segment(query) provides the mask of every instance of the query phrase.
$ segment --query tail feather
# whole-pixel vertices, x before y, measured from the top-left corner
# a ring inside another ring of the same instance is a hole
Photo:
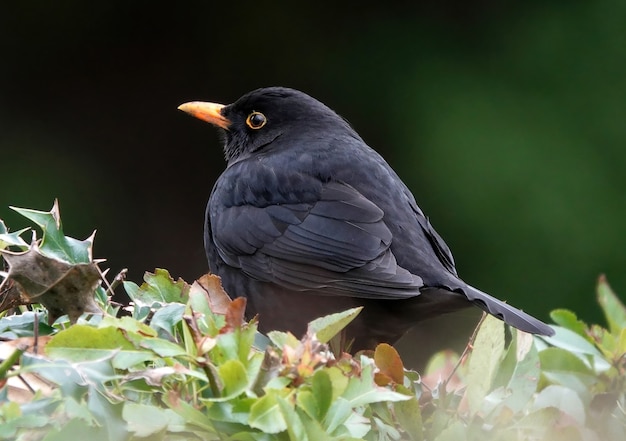
[[[463,291],[467,298],[474,304],[486,312],[502,320],[506,323],[516,328],[529,333],[547,336],[552,336],[556,332],[551,327],[534,317],[508,304],[485,293],[469,285]]]

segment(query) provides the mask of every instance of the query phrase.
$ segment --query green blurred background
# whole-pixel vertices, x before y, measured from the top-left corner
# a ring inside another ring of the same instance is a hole
[[[206,271],[202,240],[203,211],[213,183],[225,165],[215,129],[176,110],[178,104],[195,99],[231,103],[243,93],[260,86],[283,85],[305,90],[347,118],[370,145],[383,154],[415,193],[417,201],[455,253],[459,273],[471,283],[545,320],[553,308],[570,308],[586,321],[603,322],[593,296],[597,277],[604,272],[617,292],[626,297],[626,201],[626,2],[599,0],[504,2],[487,1],[385,2],[373,7],[331,3],[96,1],[6,2],[0,8],[0,44],[3,51],[0,72],[0,216],[13,231],[29,224],[10,210],[8,205],[47,210],[58,197],[66,234],[83,239],[97,228],[94,257],[105,258],[112,273],[128,267],[129,279],[140,283],[143,273],[162,267],[190,282]]]

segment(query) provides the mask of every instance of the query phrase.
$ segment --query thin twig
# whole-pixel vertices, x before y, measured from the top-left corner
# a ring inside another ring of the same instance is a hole
[[[469,339],[467,344],[458,360],[453,369],[443,384],[447,385],[458,369],[463,361],[467,356],[470,350],[473,349],[473,345],[479,329],[486,318],[488,313],[483,312],[482,316]]]

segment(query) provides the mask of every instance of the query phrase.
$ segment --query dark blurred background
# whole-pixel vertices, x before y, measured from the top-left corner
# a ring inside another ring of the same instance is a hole
[[[545,320],[553,308],[571,308],[585,321],[604,322],[593,296],[596,279],[603,272],[616,291],[626,297],[626,200],[626,3],[605,0],[533,1],[524,2],[464,1],[379,3],[377,7],[342,5],[331,3],[97,1],[5,2],[0,8],[0,163],[1,169],[0,216],[13,231],[30,224],[10,210],[9,205],[48,211],[58,197],[66,234],[83,239],[97,228],[94,252],[113,273],[128,267],[128,279],[140,283],[144,272],[164,267],[176,278],[192,281],[206,271],[202,239],[203,213],[213,183],[225,165],[214,128],[176,110],[184,101],[205,100],[229,103],[253,88],[277,84],[299,88],[320,99],[348,119],[370,145],[383,154],[413,190],[420,205],[455,253],[459,272],[467,281]]]

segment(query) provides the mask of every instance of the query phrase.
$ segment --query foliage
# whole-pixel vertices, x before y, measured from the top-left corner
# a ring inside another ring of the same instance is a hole
[[[206,275],[191,283],[173,279],[165,269],[146,274],[141,285],[125,280],[122,285],[133,302],[122,310],[109,300],[115,286],[110,286],[90,255],[93,236],[82,242],[63,235],[57,203],[50,212],[18,209],[42,229],[42,240],[23,241],[24,230],[11,234],[0,220],[0,251],[10,266],[0,287],[0,304],[5,305],[0,323],[0,409],[0,439],[35,440],[64,440],[78,437],[96,440],[211,440],[455,440],[621,440],[626,432],[626,309],[602,277],[598,283],[597,298],[606,316],[607,327],[582,323],[572,311],[558,310],[552,313],[556,335],[545,339],[521,332],[488,315],[482,320],[463,355],[445,351],[434,356],[422,374],[406,369],[394,348],[383,343],[372,352],[351,355],[333,350],[332,340],[360,310],[356,309],[317,319],[301,339],[289,333],[274,331],[265,336],[257,332],[257,320],[244,320],[245,299],[230,300],[214,275]],[[91,276],[97,268],[103,282],[95,286]],[[47,271],[29,271],[33,262]],[[69,312],[82,309],[86,312],[73,317]],[[78,293],[73,302],[68,301],[70,291]],[[53,267],[54,278],[45,275]]]

